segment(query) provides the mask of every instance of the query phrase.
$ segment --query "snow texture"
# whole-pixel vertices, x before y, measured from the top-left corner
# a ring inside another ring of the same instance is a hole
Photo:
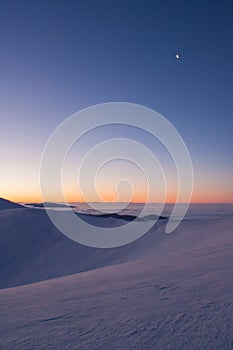
[[[125,349],[129,350],[178,349],[218,350],[233,349],[233,229],[232,206],[220,206],[196,206],[176,230],[170,235],[163,233],[167,220],[161,220],[144,236],[136,242],[119,248],[109,249],[98,249],[85,247],[68,239],[53,227],[43,209],[22,208],[7,210],[1,210],[0,215],[0,304],[0,349],[9,350],[54,349],[106,350]],[[114,225],[116,220],[123,220],[116,217],[106,217],[98,218],[90,216],[90,220],[105,220]]]

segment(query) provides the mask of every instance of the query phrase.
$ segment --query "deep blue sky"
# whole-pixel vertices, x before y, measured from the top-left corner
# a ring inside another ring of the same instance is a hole
[[[40,156],[44,145],[50,134],[58,124],[71,114],[82,108],[102,102],[117,101],[133,102],[153,108],[168,118],[177,128],[187,144],[194,162],[197,184],[202,190],[210,183],[213,188],[220,188],[229,199],[233,192],[232,184],[233,170],[232,152],[233,148],[233,101],[232,97],[233,85],[233,23],[232,19],[233,1],[110,1],[88,1],[0,1],[0,69],[1,163],[1,192],[11,198],[15,197],[16,186],[24,188],[21,181],[28,180],[30,191],[37,191],[37,178]],[[177,52],[181,55],[179,61],[174,57]]]

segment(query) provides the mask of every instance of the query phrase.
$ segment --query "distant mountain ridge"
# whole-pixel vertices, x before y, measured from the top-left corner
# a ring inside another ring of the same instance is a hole
[[[0,198],[0,210],[5,210],[12,209],[23,208],[25,207],[21,205],[5,199],[4,198]]]
[[[51,202],[43,202],[41,203],[25,203],[25,205],[38,208],[45,208],[43,207],[52,208],[66,208],[68,207],[75,208],[75,206],[61,203]]]

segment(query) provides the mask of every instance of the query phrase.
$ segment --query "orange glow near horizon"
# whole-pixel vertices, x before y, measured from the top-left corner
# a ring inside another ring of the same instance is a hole
[[[215,193],[206,190],[206,193],[200,193],[194,190],[192,198],[191,203],[195,204],[199,204],[210,203],[208,204],[220,203],[233,204],[233,198],[231,193]],[[10,192],[2,191],[0,197],[15,202],[29,203],[32,202],[39,203],[43,202],[42,196],[38,193],[20,193],[22,192],[14,193]],[[127,200],[116,200],[116,193],[108,193],[101,196],[102,198],[98,200],[95,198],[91,199],[87,201],[109,202],[128,202]],[[152,203],[157,201],[152,199],[147,201],[146,199],[146,195],[142,193],[140,194],[138,193],[137,195],[133,195],[129,202],[135,203],[143,203],[148,202]],[[68,193],[66,197],[68,202],[77,202],[84,203],[86,202],[80,194],[76,193],[72,195],[72,193]],[[172,193],[174,194],[167,195],[165,203],[176,203],[176,193]],[[51,202],[59,202],[59,199],[54,197],[53,199],[51,196]]]
[[[162,202],[160,193],[158,196],[155,190],[147,201],[147,186],[139,179],[134,180],[134,190],[131,190],[128,186],[116,188],[119,190],[119,199],[114,182],[109,174],[107,181],[103,181],[98,184],[98,194],[89,193],[89,194],[85,199],[82,195],[74,183],[69,179],[65,182],[64,191],[66,198],[68,202],[123,202],[142,203],[149,202],[151,203]],[[191,203],[233,203],[233,188],[230,176],[225,176],[225,181],[220,181],[221,177],[207,175],[203,177],[200,176],[195,178],[193,193]],[[13,172],[11,177],[6,176],[4,181],[0,184],[0,197],[16,202],[23,202],[27,203],[34,202],[43,202],[42,196],[41,196],[39,184],[34,177],[34,181],[30,181],[29,176],[24,178],[22,177],[16,178],[13,182]],[[177,195],[177,187],[173,179],[168,179],[167,184],[167,194],[165,203],[175,203]],[[63,200],[54,194],[48,200],[52,202],[58,202]]]

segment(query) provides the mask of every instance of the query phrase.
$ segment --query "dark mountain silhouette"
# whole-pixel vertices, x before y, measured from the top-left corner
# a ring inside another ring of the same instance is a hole
[[[0,199],[0,210],[6,210],[11,209],[24,208],[23,206],[17,203],[15,203],[11,201],[1,198]]]

